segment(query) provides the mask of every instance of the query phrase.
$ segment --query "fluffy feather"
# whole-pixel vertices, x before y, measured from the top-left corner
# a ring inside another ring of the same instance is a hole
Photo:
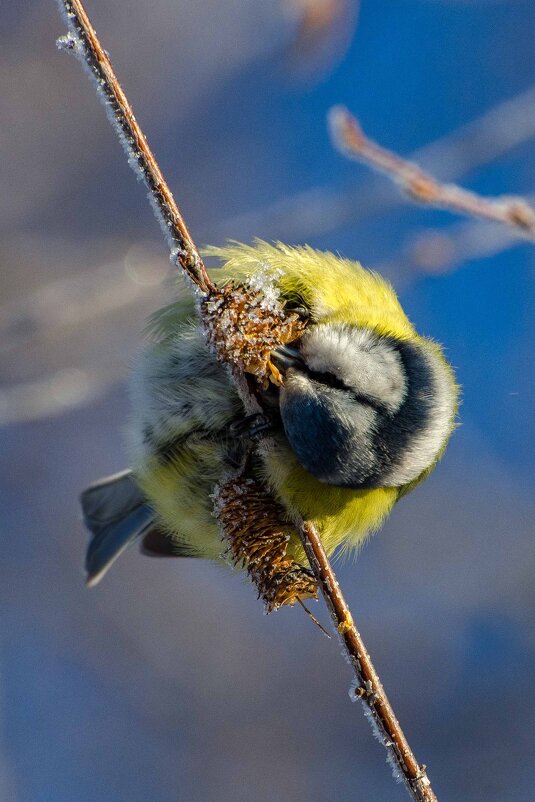
[[[158,524],[182,549],[189,548],[195,554],[217,559],[223,547],[213,518],[210,494],[231,460],[237,444],[228,438],[228,426],[240,415],[241,405],[224,369],[208,351],[194,317],[194,303],[187,298],[164,309],[153,318],[151,329],[152,341],[141,360],[133,385],[132,458],[138,484],[156,512]],[[309,309],[312,323],[342,324],[370,329],[382,336],[423,346],[441,367],[442,391],[450,410],[438,436],[443,448],[454,425],[457,391],[451,370],[437,345],[419,337],[403,311],[390,284],[358,263],[305,247],[298,248],[257,242],[254,246],[232,244],[225,248],[210,248],[207,254],[218,257],[224,266],[211,274],[218,283],[232,279],[274,285],[279,295],[289,303]],[[299,515],[314,522],[329,554],[339,547],[347,551],[359,547],[367,536],[382,524],[400,495],[415,486],[433,467],[426,464],[421,476],[409,483],[400,481],[399,486],[353,489],[329,486],[315,478],[301,466],[283,434],[275,437],[275,446],[255,468],[285,508],[289,519]],[[305,559],[298,541],[291,543],[289,551],[299,560]]]
[[[452,371],[438,345],[418,335],[402,309],[390,283],[357,263],[308,248],[258,242],[253,246],[237,244],[207,250],[221,261],[222,268],[210,274],[219,285],[230,279],[250,283],[291,306],[305,308],[311,318],[299,352],[305,372],[290,377],[279,394],[284,425],[295,426],[293,444],[307,444],[309,458],[316,442],[301,417],[299,404],[294,423],[284,420],[285,405],[300,386],[313,393],[315,387],[325,410],[330,404],[335,413],[327,432],[351,431],[360,453],[353,457],[364,473],[376,464],[388,466],[375,474],[375,484],[355,488],[355,469],[347,482],[354,487],[333,486],[342,483],[346,465],[336,465],[337,452],[333,454],[333,484],[329,484],[331,474],[304,470],[280,425],[273,438],[273,447],[252,465],[256,477],[266,482],[291,521],[299,516],[314,522],[328,552],[354,550],[383,523],[396,501],[429,474],[443,452],[455,424],[458,392]],[[228,428],[243,417],[242,406],[225,367],[218,363],[208,348],[196,319],[193,299],[185,292],[176,302],[157,312],[149,324],[150,341],[139,361],[132,383],[132,416],[129,441],[134,474],[125,473],[97,485],[82,495],[86,521],[93,534],[88,559],[91,580],[94,584],[124,548],[147,533],[158,535],[151,551],[162,554],[167,550],[161,534],[168,536],[172,553],[217,559],[223,549],[212,511],[212,492],[230,466],[239,463],[244,445]],[[289,554],[302,563],[305,557],[297,538],[289,544]],[[331,384],[321,383],[330,374]]]

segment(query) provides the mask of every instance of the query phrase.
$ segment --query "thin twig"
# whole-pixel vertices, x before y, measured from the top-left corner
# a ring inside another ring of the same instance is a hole
[[[373,178],[358,186],[335,190],[327,186],[315,186],[275,201],[263,207],[224,220],[215,227],[213,239],[224,237],[228,231],[239,232],[242,239],[251,235],[295,241],[332,232],[348,224],[361,223],[379,215],[383,216],[398,205],[398,196],[385,191],[382,183]],[[490,162],[533,137],[535,133],[535,85],[495,105],[476,118],[447,134],[420,147],[409,156],[409,160],[425,165],[432,172],[438,171],[449,181],[458,181],[464,174]]]
[[[418,802],[436,802],[437,799],[430,785],[425,766],[418,763],[411,749],[392,708],[360,634],[357,629],[336,577],[317,532],[310,522],[305,522],[299,533],[310,565],[319,582],[322,593],[336,628],[340,636],[357,680],[355,694],[368,708],[370,720],[375,724],[380,739],[388,752],[388,757],[397,777],[402,778],[414,800]]]
[[[61,40],[61,46],[73,50],[88,69],[95,80],[99,94],[104,98],[111,121],[124,144],[131,163],[140,170],[149,190],[149,196],[166,233],[171,232],[171,245],[178,250],[178,260],[186,272],[205,294],[212,291],[213,287],[190,235],[157,164],[137,123],[124,93],[113,72],[108,58],[97,38],[81,2],[77,0],[60,0],[60,5],[66,13],[70,34]],[[303,522],[299,529],[299,534],[312,569],[318,581],[337,630],[342,638],[358,683],[357,695],[367,704],[372,722],[377,725],[382,739],[394,766],[398,770],[415,802],[437,802],[424,769],[416,761],[393,712],[365,647],[356,628],[318,534],[310,522]],[[258,407],[257,401],[247,389],[246,379],[234,370],[233,375],[248,412]],[[270,446],[267,440],[259,444],[259,450]]]
[[[148,190],[148,196],[169,244],[172,256],[204,294],[214,288],[203,262],[165,179],[138,123],[128,100],[113,70],[109,57],[101,45],[82,3],[78,0],[58,0],[68,25],[69,34],[58,39],[58,46],[71,51],[77,56],[93,79],[98,93],[105,105],[110,121],[115,129],[126,152],[130,166],[144,182]]]
[[[535,210],[522,198],[514,196],[502,196],[495,198],[486,198],[453,184],[442,184],[414,163],[400,157],[393,152],[379,145],[365,135],[356,118],[343,107],[338,106],[331,109],[329,116],[329,123],[332,136],[337,147],[348,157],[361,162],[383,173],[393,181],[412,199],[425,205],[441,208],[469,216],[502,223],[516,231],[519,236],[535,241]]]
[[[445,273],[453,271],[460,265],[469,261],[497,256],[511,248],[522,244],[522,238],[516,230],[483,220],[471,220],[454,223],[441,229],[433,229],[427,228],[415,231],[408,236],[402,247],[404,257],[420,270],[431,273]],[[535,195],[531,193],[527,196],[528,202],[535,204]]]

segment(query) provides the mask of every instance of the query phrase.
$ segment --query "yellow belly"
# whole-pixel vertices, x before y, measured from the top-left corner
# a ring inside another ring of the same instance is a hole
[[[289,448],[275,448],[271,454],[265,455],[266,474],[265,479],[291,516],[296,511],[302,519],[311,521],[318,530],[325,548],[329,555],[340,547],[343,552],[358,550],[369,534],[378,529],[389,514],[398,497],[398,488],[380,488],[361,490],[334,487],[320,482],[302,468]],[[305,558],[300,541],[296,539],[290,542],[289,552],[301,563]]]
[[[189,545],[193,553],[217,560],[224,548],[212,511],[213,503],[211,497],[215,486],[223,477],[222,448],[215,442],[198,439],[193,435],[167,463],[161,463],[155,457],[137,469],[138,482],[157,513],[160,524],[179,543]],[[394,488],[382,488],[367,490],[355,490],[333,487],[319,482],[301,467],[290,450],[280,445],[264,456],[263,479],[270,487],[285,509],[290,520],[299,516],[312,522],[317,528],[327,552],[331,555],[339,546],[344,553],[358,549],[370,533],[379,528],[391,510],[397,498],[398,491]],[[298,562],[307,563],[297,534],[290,542],[288,551]]]

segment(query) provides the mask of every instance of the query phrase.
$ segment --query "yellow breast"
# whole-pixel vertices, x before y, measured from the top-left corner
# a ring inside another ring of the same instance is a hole
[[[289,512],[294,510],[303,518],[312,522],[318,530],[327,553],[331,554],[340,546],[346,551],[356,550],[362,545],[368,536],[380,527],[390,512],[398,497],[398,488],[379,488],[360,490],[334,487],[320,482],[300,466],[290,449],[279,443],[263,457],[266,467],[265,478],[275,495]],[[304,555],[300,542],[297,538],[291,542],[289,551],[297,561],[303,561]]]

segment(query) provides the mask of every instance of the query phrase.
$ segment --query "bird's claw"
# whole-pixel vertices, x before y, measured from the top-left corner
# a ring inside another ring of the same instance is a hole
[[[273,423],[267,416],[261,413],[246,416],[232,423],[229,427],[229,432],[233,437],[246,438],[255,441],[262,437],[273,429]]]

